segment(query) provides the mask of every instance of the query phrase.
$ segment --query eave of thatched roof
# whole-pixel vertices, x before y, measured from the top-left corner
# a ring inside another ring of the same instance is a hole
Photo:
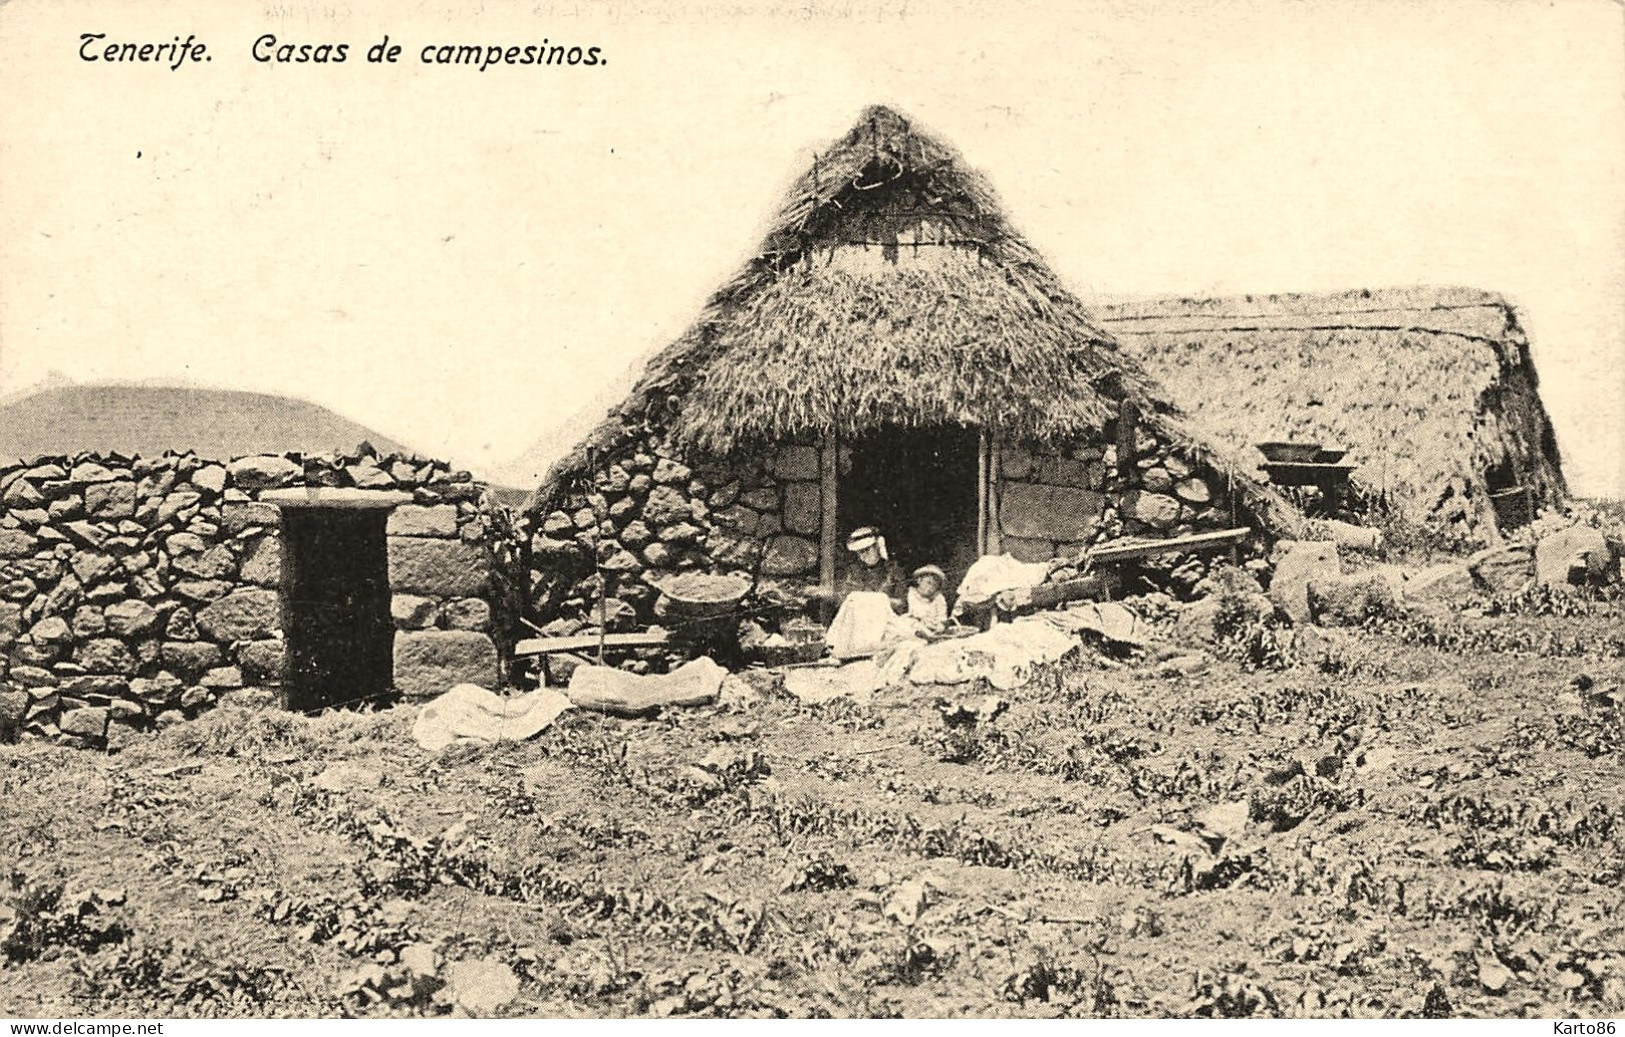
[[[1138,300],[1093,308],[1098,320],[1169,389],[1217,445],[1238,457],[1254,456],[1253,444],[1266,440],[1308,439],[1349,450],[1349,460],[1361,465],[1354,479],[1421,516],[1443,499],[1488,492],[1485,472],[1507,464],[1538,500],[1554,500],[1567,492],[1525,333],[1512,306],[1500,295],[1469,288],[1405,287],[1331,293]]]

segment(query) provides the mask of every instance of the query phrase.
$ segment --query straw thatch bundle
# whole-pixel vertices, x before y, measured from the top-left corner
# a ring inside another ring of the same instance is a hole
[[[816,441],[831,432],[848,439],[888,424],[914,428],[947,424],[994,429],[1008,441],[1059,443],[1098,436],[1126,398],[1134,401],[1144,427],[1190,456],[1234,475],[1238,472],[1198,441],[1138,363],[1092,322],[1081,304],[1006,220],[986,180],[956,153],[888,108],[872,107],[797,180],[756,254],[712,298],[686,334],[652,359],[630,396],[592,436],[554,466],[530,509],[554,508],[561,483],[586,471],[590,447],[608,455],[653,430],[688,456],[717,459],[788,440]],[[1241,475],[1240,492],[1262,520],[1294,521],[1282,501]]]
[[[1557,449],[1526,339],[1514,309],[1499,295],[1465,288],[1410,288],[1312,295],[1150,300],[1096,308],[1100,321],[1184,404],[1202,428],[1239,456],[1259,457],[1251,447],[1264,441],[1310,441],[1348,449],[1357,483],[1418,521],[1450,524],[1481,538],[1491,534],[1489,495],[1521,497],[1538,505],[1556,503],[1566,491]]]

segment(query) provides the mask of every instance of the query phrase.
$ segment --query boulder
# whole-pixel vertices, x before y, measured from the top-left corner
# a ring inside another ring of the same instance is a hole
[[[1445,562],[1433,565],[1409,575],[1404,584],[1403,596],[1406,600],[1422,602],[1433,601],[1458,601],[1470,595],[1475,589],[1473,577],[1466,564],[1461,562]]]
[[[772,475],[781,480],[817,480],[820,476],[819,454],[816,448],[803,445],[789,445],[780,448],[775,454],[769,468]]]
[[[782,516],[784,528],[790,532],[802,534],[815,535],[819,533],[822,523],[822,501],[820,484],[816,482],[793,482],[786,485]]]
[[[643,514],[644,521],[652,527],[664,526],[689,519],[692,515],[688,498],[679,490],[671,486],[662,485],[655,488],[644,503]]]
[[[14,602],[0,602],[0,649],[6,648],[13,644],[20,635],[22,626],[22,607]]]
[[[1601,530],[1589,526],[1578,525],[1549,534],[1539,540],[1534,553],[1535,580],[1539,586],[1558,588],[1601,582],[1608,576],[1613,556],[1612,549]]]
[[[219,666],[210,668],[203,673],[199,680],[200,686],[214,690],[230,690],[242,688],[245,682],[241,670],[235,666]]]
[[[171,569],[182,575],[198,579],[211,580],[228,578],[236,573],[237,561],[230,549],[223,545],[216,545],[200,553],[180,554],[171,559]],[[171,542],[179,538],[172,537]]]
[[[20,478],[13,481],[6,489],[0,500],[8,509],[32,508],[45,503],[45,498],[32,483],[25,479]]]
[[[745,507],[760,512],[777,512],[780,507],[780,498],[779,491],[772,487],[760,487],[742,493],[737,502]]]
[[[391,598],[391,614],[395,627],[402,630],[430,629],[437,625],[440,613],[437,599],[402,593],[394,593]]]
[[[121,481],[101,483],[86,486],[83,493],[85,511],[88,516],[99,519],[114,519],[132,516],[135,512],[136,496],[133,482],[122,480]]]
[[[21,726],[27,714],[30,701],[28,693],[21,689],[0,689],[0,731],[12,730]]]
[[[634,520],[626,525],[620,535],[620,541],[627,547],[635,550],[640,549],[648,544],[654,539],[654,535],[647,525],[642,521]]]
[[[1368,619],[1395,616],[1402,611],[1398,596],[1389,581],[1377,572],[1364,572],[1346,575],[1318,575],[1311,577],[1306,586],[1306,600],[1312,620],[1322,626],[1359,626]]]
[[[487,602],[478,598],[459,598],[447,602],[442,609],[443,624],[448,630],[485,631],[491,627],[491,609]]]
[[[198,604],[204,604],[222,598],[232,590],[232,584],[222,580],[207,580],[185,579],[176,582],[173,588],[174,593],[179,597]]]
[[[280,526],[280,509],[270,504],[249,501],[232,503],[222,506],[219,525],[223,535],[234,536],[246,529],[252,527],[276,528]]]
[[[1177,483],[1174,489],[1174,495],[1180,500],[1188,504],[1199,506],[1205,505],[1211,502],[1213,498],[1212,490],[1207,481],[1199,477],[1189,477]]]
[[[428,506],[406,504],[395,508],[389,516],[386,529],[389,536],[424,537],[454,537],[459,530],[456,505],[444,504]]]
[[[1329,541],[1294,541],[1284,540],[1277,543],[1275,572],[1270,585],[1269,596],[1295,623],[1309,623],[1312,619],[1308,598],[1308,583],[1317,578],[1334,578],[1341,575],[1341,566],[1336,544]]]
[[[791,535],[779,535],[772,538],[767,544],[762,558],[761,567],[763,574],[770,576],[791,576],[807,573],[819,565],[819,550],[816,544],[803,537]]]
[[[1058,455],[1042,455],[1037,460],[1037,471],[1031,478],[1036,482],[1050,485],[1088,488],[1091,482],[1088,462]]]
[[[282,576],[282,556],[279,537],[265,536],[255,540],[245,553],[241,563],[240,578],[245,582],[264,587],[280,587]]]
[[[119,474],[96,462],[87,461],[73,467],[67,478],[70,484],[77,486],[84,486],[92,484],[108,483],[120,478]]]
[[[0,529],[0,559],[11,559],[24,558],[33,554],[39,542],[35,536],[16,529]]]
[[[276,455],[258,455],[236,459],[227,467],[232,484],[241,489],[257,490],[286,486],[304,476],[304,467],[284,457]]]
[[[219,645],[206,641],[166,642],[161,645],[160,657],[165,668],[188,677],[194,677],[221,664],[224,656]]]
[[[137,665],[136,658],[122,641],[112,638],[97,638],[80,644],[75,653],[75,661],[89,673],[128,675],[134,673]]]
[[[67,622],[59,617],[53,616],[39,620],[29,629],[29,635],[36,644],[49,645],[64,645],[72,642],[73,634]]]
[[[1104,508],[1105,498],[1101,493],[1081,488],[1052,486],[1026,482],[1009,482],[1004,485],[999,507],[1001,530],[1010,537],[1052,541],[1079,541],[1088,539],[1098,524]]]
[[[227,477],[226,469],[219,465],[211,464],[202,467],[192,474],[190,480],[193,485],[211,495],[217,495],[223,492]]]
[[[1173,487],[1173,479],[1165,468],[1159,466],[1146,469],[1141,475],[1141,486],[1145,492],[1162,494],[1169,492]]]
[[[1123,517],[1141,522],[1157,530],[1166,530],[1178,523],[1181,506],[1176,498],[1162,494],[1139,492],[1125,495],[1123,503]],[[1077,537],[1069,537],[1065,539],[1082,539]]]
[[[1528,584],[1533,576],[1534,564],[1533,552],[1529,547],[1503,546],[1483,550],[1471,556],[1467,563],[1468,570],[1479,587],[1494,594],[1507,594],[1519,592]]]
[[[408,699],[423,700],[443,693],[458,684],[468,683],[490,688],[498,686],[498,659],[495,645],[486,634],[469,631],[411,631],[397,633],[394,643],[394,684],[397,691]]]
[[[196,613],[196,621],[201,633],[212,640],[224,643],[265,638],[280,628],[280,597],[275,591],[261,588],[243,588],[231,592],[206,606]]]
[[[72,735],[92,741],[99,741],[105,737],[109,718],[109,710],[104,707],[84,707],[64,711],[58,721],[59,729],[65,734]]]
[[[284,664],[284,650],[283,641],[267,639],[250,642],[239,646],[237,650],[238,663],[248,677],[255,679],[277,681],[282,677]]]
[[[692,470],[687,466],[667,458],[659,458],[652,473],[652,480],[658,485],[686,485],[692,476]]]
[[[1173,627],[1174,638],[1179,641],[1212,643],[1217,640],[1220,633],[1216,625],[1227,607],[1238,607],[1243,620],[1261,623],[1274,615],[1275,604],[1264,594],[1245,591],[1235,593],[1218,593],[1181,605]]]
[[[490,562],[483,548],[456,540],[404,537],[390,537],[388,543],[389,584],[394,591],[437,597],[481,596],[488,585]]]

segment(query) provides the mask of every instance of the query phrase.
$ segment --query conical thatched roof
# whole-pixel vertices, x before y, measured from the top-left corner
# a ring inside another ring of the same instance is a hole
[[[832,431],[849,437],[889,422],[908,426],[953,422],[997,428],[1009,436],[1051,440],[1099,429],[1124,394],[1133,395],[1145,413],[1172,411],[1152,395],[1138,365],[1126,360],[1026,241],[1008,224],[987,182],[954,151],[886,107],[872,107],[797,180],[755,257],[714,295],[691,330],[652,361],[636,395],[682,400],[668,427],[679,441],[707,453],[724,454],[743,444]],[[870,264],[836,260],[842,245],[872,252]],[[914,236],[922,218],[931,227],[924,242]],[[904,262],[885,262],[893,246],[904,253]]]
[[[848,133],[822,152],[793,185],[757,252],[709,301],[687,333],[651,359],[628,399],[594,435],[555,465],[533,502],[545,501],[562,476],[583,470],[588,448],[610,449],[632,420],[665,430],[675,443],[698,456],[725,457],[740,449],[834,432],[845,440],[886,425],[913,427],[953,424],[994,429],[1009,441],[1059,442],[1098,434],[1125,398],[1134,400],[1142,422],[1196,458],[1232,473],[1261,513],[1284,516],[1279,501],[1198,443],[1137,362],[1123,352],[1008,221],[986,180],[952,149],[887,107],[868,108]]]

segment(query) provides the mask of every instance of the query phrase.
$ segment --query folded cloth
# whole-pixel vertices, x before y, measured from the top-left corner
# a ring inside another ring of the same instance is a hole
[[[716,702],[726,670],[709,657],[701,656],[664,675],[639,675],[608,667],[596,666],[579,666],[572,675],[566,694],[575,707],[626,717],[645,716],[665,706],[694,706]]]
[[[888,646],[913,637],[915,631],[912,623],[897,615],[888,596],[877,592],[854,592],[846,596],[832,623],[827,638],[832,654],[836,659],[844,660],[873,656]]]
[[[423,749],[437,751],[457,741],[488,743],[525,740],[545,729],[564,711],[571,708],[571,702],[556,690],[545,689],[506,698],[479,686],[465,683],[457,685],[423,706],[414,725],[413,737]]]
[[[957,591],[955,609],[956,614],[961,614],[965,606],[977,606],[986,604],[1002,591],[1035,587],[1044,583],[1049,573],[1048,563],[1024,563],[1006,555],[988,555],[977,560],[968,570]]]

